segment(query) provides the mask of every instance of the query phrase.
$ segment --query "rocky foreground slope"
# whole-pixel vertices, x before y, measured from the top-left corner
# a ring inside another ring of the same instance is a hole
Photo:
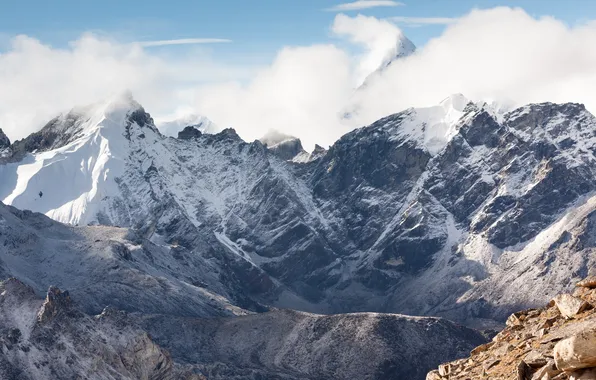
[[[427,380],[504,379],[531,380],[592,380],[596,378],[596,277],[592,276],[578,283],[574,294],[559,294],[546,306],[540,308],[524,310],[513,314],[507,319],[507,327],[496,335],[491,341],[472,350],[470,357],[441,365],[438,370],[434,370],[427,375]]]
[[[202,319],[174,317],[167,315],[130,314],[107,307],[99,315],[91,316],[80,311],[68,292],[50,286],[45,299],[38,298],[32,288],[13,278],[0,283],[0,378],[5,380],[64,379],[198,380],[207,379],[422,379],[427,369],[438,364],[441,359],[455,358],[483,340],[482,336],[473,331],[436,318],[415,318],[396,315],[363,314],[323,316],[291,311],[279,311],[242,317]]]

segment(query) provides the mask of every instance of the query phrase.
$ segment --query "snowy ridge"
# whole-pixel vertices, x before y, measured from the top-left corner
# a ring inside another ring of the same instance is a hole
[[[411,109],[406,118],[395,131],[395,139],[401,139],[408,138],[418,142],[427,149],[430,154],[434,156],[444,148],[447,144],[457,133],[456,125],[464,113],[464,109],[471,102],[461,94],[456,94],[445,99],[438,105],[434,107]]]
[[[60,222],[72,224],[88,224],[95,220],[105,198],[118,191],[116,180],[124,174],[125,161],[128,155],[127,141],[124,137],[130,114],[141,107],[135,101],[122,97],[94,106],[81,113],[75,125],[68,128],[76,128],[76,133],[66,144],[50,151],[29,154],[20,162],[10,163],[0,167],[0,176],[6,179],[0,186],[0,197],[3,202],[24,209],[31,209],[43,213]],[[57,124],[62,128],[66,128],[65,124]]]
[[[343,136],[328,151],[318,147],[310,155],[303,150],[299,140],[285,136],[246,143],[230,128],[215,134],[191,134],[186,138],[167,138],[159,132],[150,116],[131,99],[85,108],[53,121],[34,138],[10,145],[12,154],[0,168],[0,199],[19,208],[32,209],[69,224],[93,224],[128,227],[176,258],[164,262],[172,279],[203,283],[244,308],[258,310],[265,304],[318,312],[389,311],[417,315],[440,315],[473,325],[492,325],[530,300],[513,291],[512,281],[499,282],[512,267],[518,268],[518,279],[532,287],[556,269],[558,276],[582,274],[592,260],[590,245],[583,232],[588,227],[591,213],[583,213],[570,232],[570,243],[530,244],[565,215],[580,207],[581,199],[596,191],[595,118],[579,104],[534,104],[503,113],[503,107],[472,102],[458,93],[432,107],[411,109],[389,116]],[[544,258],[546,267],[541,273],[530,269]],[[566,284],[553,284],[547,292],[559,293]]]

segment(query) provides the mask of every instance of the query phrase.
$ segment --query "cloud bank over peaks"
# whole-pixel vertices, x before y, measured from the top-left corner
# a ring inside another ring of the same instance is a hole
[[[406,108],[435,105],[450,94],[462,93],[474,102],[489,100],[501,105],[505,101],[513,106],[543,101],[584,103],[591,112],[596,112],[596,96],[592,90],[596,85],[596,23],[569,26],[551,17],[533,18],[520,8],[498,8],[472,11],[449,24],[443,33],[409,56],[398,59],[356,91],[358,81],[377,68],[402,34],[392,22],[362,15],[350,16],[338,14],[331,25],[332,33],[361,49],[357,55],[333,43],[282,47],[270,64],[258,68],[220,62],[207,51],[173,57],[159,55],[160,49],[151,49],[85,34],[66,48],[56,49],[26,35],[13,38],[11,47],[0,56],[0,126],[13,141],[38,129],[53,116],[78,104],[93,103],[125,88],[131,89],[136,99],[157,119],[183,109],[189,113],[206,116],[221,128],[234,127],[245,140],[258,139],[271,129],[302,138],[305,149],[311,150],[315,143],[328,145],[350,130]],[[346,109],[357,109],[350,120],[341,117]]]
[[[338,14],[335,19],[331,29],[335,35],[348,39],[350,42],[363,48],[362,53],[356,57],[355,80],[356,87],[363,83],[364,79],[390,59],[397,55],[396,49],[402,48],[401,40],[409,41],[403,34],[400,29],[390,22],[372,17],[360,15],[352,17],[342,14]]]

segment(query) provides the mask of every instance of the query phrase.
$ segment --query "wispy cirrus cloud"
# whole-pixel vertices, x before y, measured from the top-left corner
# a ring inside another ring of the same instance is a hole
[[[135,43],[143,47],[152,47],[163,46],[180,45],[203,44],[227,43],[231,43],[232,41],[228,39],[214,38],[187,38],[183,39],[158,40],[152,41],[139,41]]]
[[[327,11],[332,11],[337,12],[348,11],[359,10],[377,7],[389,7],[402,6],[406,4],[397,1],[387,0],[359,0],[354,2],[339,4],[330,8],[324,9]]]
[[[389,20],[399,23],[411,25],[447,25],[456,23],[458,19],[457,18],[443,17],[413,17],[397,16],[395,17],[390,17]]]

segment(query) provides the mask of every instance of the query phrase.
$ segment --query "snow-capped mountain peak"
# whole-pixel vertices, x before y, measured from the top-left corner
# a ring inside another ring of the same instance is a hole
[[[413,42],[406,37],[402,32],[398,38],[396,46],[392,50],[388,52],[386,57],[382,63],[376,71],[382,71],[398,59],[412,55],[416,51],[416,47]]]
[[[372,72],[366,76],[364,80],[357,89],[366,87],[370,82],[381,76],[386,69],[398,60],[409,56],[415,53],[416,47],[402,32],[398,38],[396,45],[392,49],[388,51],[385,57],[379,66]]]
[[[125,161],[129,155],[131,137],[143,139],[152,135],[153,140],[161,138],[151,118],[129,93],[124,93],[108,100],[85,107],[78,107],[53,119],[42,130],[14,143],[12,147],[13,162],[0,166],[0,177],[7,179],[0,184],[0,200],[20,208],[31,209],[42,212],[56,220],[72,224],[88,223],[96,219],[102,204],[110,194],[118,192],[117,178],[121,177],[125,170]]]
[[[431,107],[408,109],[348,133],[326,151],[320,148],[299,164],[302,155],[283,156],[271,149],[296,147],[300,140],[281,134],[262,139],[267,143],[246,143],[230,128],[215,135],[196,133],[192,127],[179,139],[163,137],[156,129],[150,116],[132,102],[118,102],[89,107],[53,121],[52,127],[11,146],[18,153],[0,166],[0,200],[23,209],[33,209],[62,222],[126,226],[172,253],[171,272],[195,283],[195,271],[209,263],[209,286],[238,295],[249,304],[253,301],[323,312],[364,310],[403,311],[415,314],[447,314],[456,319],[501,317],[511,304],[524,301],[510,293],[509,283],[501,283],[491,273],[505,276],[509,263],[521,274],[546,252],[540,247],[525,251],[517,244],[527,244],[563,216],[575,212],[575,204],[596,191],[594,118],[582,105],[545,103],[518,108],[497,119],[482,105],[472,103],[458,93]],[[500,299],[507,301],[502,307],[478,304],[482,299]],[[583,218],[571,237],[591,236],[589,227],[582,236]],[[532,284],[542,275],[529,271],[523,280]],[[468,291],[466,304],[455,310],[453,304]],[[471,315],[465,308],[476,306],[487,308]],[[586,265],[583,254],[573,262]],[[571,270],[561,269],[560,274],[569,277]],[[543,240],[547,249],[557,242]],[[52,137],[51,130],[67,132]],[[592,200],[585,211],[592,212]],[[562,268],[565,261],[554,259]],[[579,250],[570,246],[570,255]],[[498,294],[489,292],[498,285]]]
[[[457,133],[457,127],[458,123],[466,111],[466,106],[471,103],[466,97],[461,94],[455,94],[446,98],[436,106],[416,108],[411,108],[398,114],[392,115],[378,121],[374,125],[379,125],[384,129],[388,130],[396,139],[402,139],[416,142],[419,146],[427,151],[433,156],[439,153]]]

